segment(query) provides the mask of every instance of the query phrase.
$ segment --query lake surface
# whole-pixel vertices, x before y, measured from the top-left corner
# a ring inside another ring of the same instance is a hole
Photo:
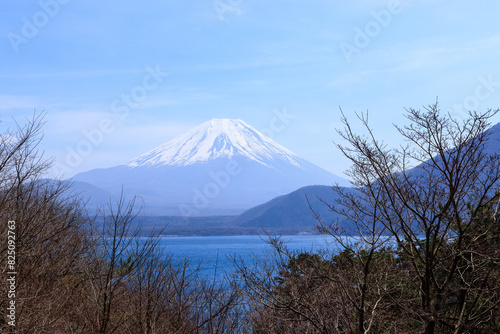
[[[167,252],[173,254],[174,258],[181,259],[188,258],[195,267],[199,262],[203,265],[200,274],[205,277],[213,276],[217,270],[217,276],[221,275],[225,272],[229,272],[233,270],[233,263],[231,259],[235,256],[242,259],[246,262],[250,262],[254,256],[271,259],[269,252],[273,249],[266,243],[267,237],[251,236],[209,236],[205,237],[162,237],[159,244],[164,247]],[[286,242],[287,247],[291,250],[296,250],[312,252],[320,248],[323,248],[333,241],[333,238],[325,235],[294,235],[292,236],[282,236],[282,240]]]

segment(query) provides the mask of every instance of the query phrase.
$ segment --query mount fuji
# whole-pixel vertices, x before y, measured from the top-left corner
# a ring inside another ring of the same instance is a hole
[[[72,178],[76,188],[84,188],[83,194],[93,195],[87,190],[96,188],[117,197],[122,190],[127,196],[135,195],[143,197],[146,215],[196,216],[238,214],[249,208],[308,185],[332,185],[337,183],[348,187],[349,182],[299,157],[241,120],[223,119],[213,119],[132,160],[127,164],[105,169],[96,169],[78,174]]]

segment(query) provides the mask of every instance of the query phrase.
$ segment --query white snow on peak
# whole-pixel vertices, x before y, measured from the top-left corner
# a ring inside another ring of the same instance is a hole
[[[287,162],[297,166],[302,166],[301,158],[261,133],[243,121],[235,119],[213,119],[202,124],[164,144],[134,159],[128,164],[130,167],[171,165],[172,166],[185,166],[217,159],[223,157],[244,156],[272,168],[273,162]]]

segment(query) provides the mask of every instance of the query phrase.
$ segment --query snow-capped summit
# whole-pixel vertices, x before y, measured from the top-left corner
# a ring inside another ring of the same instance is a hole
[[[118,197],[122,190],[127,194],[140,196],[144,201],[148,214],[189,216],[194,215],[219,215],[240,213],[249,208],[308,185],[331,185],[335,183],[347,186],[349,182],[301,158],[272,140],[241,120],[223,119],[213,119],[132,160],[128,164],[104,169],[96,169],[76,175],[73,179],[81,184],[90,184]]]
[[[273,162],[280,161],[285,161],[297,166],[301,166],[301,159],[293,153],[261,133],[240,119],[213,119],[202,124],[164,144],[134,159],[127,165],[131,167],[168,165],[173,166],[186,166],[209,161],[224,157],[231,158],[238,156],[246,157],[263,165],[273,168]]]

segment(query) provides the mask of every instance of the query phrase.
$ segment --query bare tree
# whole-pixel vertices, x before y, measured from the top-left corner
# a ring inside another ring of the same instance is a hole
[[[238,276],[244,281],[243,288],[248,299],[252,325],[257,333],[370,333],[389,332],[396,328],[397,312],[391,299],[396,298],[402,283],[396,257],[380,246],[377,250],[364,249],[354,239],[343,236],[340,244],[332,248],[323,247],[314,253],[306,251],[290,251],[281,237],[270,237],[269,242],[273,247],[272,260],[255,258],[251,264],[235,260]]]
[[[139,212],[134,208],[135,198],[128,203],[122,195],[116,205],[109,204],[107,210],[101,210],[94,219],[91,230],[93,243],[89,253],[89,262],[84,264],[84,279],[82,283],[86,292],[79,304],[85,307],[81,310],[85,315],[86,323],[85,328],[91,328],[94,333],[111,333],[121,329],[128,320],[131,310],[132,299],[127,295],[126,282],[133,279],[143,269],[145,261],[152,256],[158,243],[158,238],[153,235],[142,238],[140,234],[140,224],[134,222]]]
[[[0,332],[31,333],[226,333],[243,332],[242,312],[238,290],[232,290],[230,283],[206,280],[199,276],[199,267],[191,266],[188,260],[174,261],[158,246],[160,229],[143,238],[134,199],[128,203],[122,195],[118,202],[100,210],[96,216],[89,217],[84,205],[72,191],[70,182],[42,178],[52,164],[36,149],[42,137],[43,115],[35,115],[25,124],[0,135],[0,217],[2,229],[0,236],[0,252],[7,255],[7,221],[15,221],[16,279],[16,327],[6,324],[6,312],[9,299],[6,292],[0,295]],[[7,261],[2,261],[2,274],[8,272]],[[1,286],[7,289],[6,279]]]
[[[500,159],[498,154],[490,154],[486,150],[490,134],[489,119],[499,111],[490,110],[482,114],[470,111],[469,118],[462,122],[456,121],[447,115],[441,115],[437,102],[423,110],[407,109],[408,126],[396,127],[407,144],[391,149],[376,139],[374,132],[368,125],[368,115],[357,115],[367,132],[364,136],[356,133],[347,119],[343,117],[345,129],[339,133],[348,144],[337,146],[353,164],[348,173],[352,180],[355,190],[349,191],[340,187],[334,187],[339,198],[328,206],[354,225],[370,251],[376,248],[380,233],[387,233],[399,248],[401,261],[406,265],[404,273],[409,277],[417,277],[415,289],[419,294],[407,296],[402,312],[406,312],[407,323],[415,323],[414,330],[420,330],[425,333],[460,333],[478,328],[498,314],[500,281],[498,276],[499,250],[484,248],[485,239],[498,246],[498,236],[491,233],[493,229],[498,228],[498,211],[484,209],[498,206],[500,173]],[[335,224],[319,223],[320,230],[338,236]],[[416,164],[415,169],[409,164]]]
[[[396,268],[396,258],[385,229],[378,221],[361,210],[348,210],[358,203],[345,201],[346,206],[333,206],[328,202],[321,200],[330,210],[338,213],[347,218],[340,221],[325,221],[310,204],[309,206],[318,222],[316,229],[321,233],[332,236],[336,245],[336,250],[341,253],[335,257],[336,268],[328,278],[338,284],[340,292],[347,302],[345,308],[350,310],[350,333],[367,333],[387,331],[397,323],[394,318],[381,324],[382,314],[388,318],[387,308],[394,304],[395,292],[404,285],[401,274]],[[335,187],[337,192],[344,200],[348,198],[352,200],[356,190],[340,187]],[[372,208],[377,211],[376,203]]]
[[[37,148],[42,136],[43,114],[35,114],[24,126],[18,125],[0,136],[0,219],[2,228],[0,235],[0,253],[7,255],[7,221],[15,221],[15,227],[16,315],[16,324],[15,331],[19,333],[40,333],[60,328],[65,321],[62,316],[70,300],[68,278],[79,274],[78,264],[88,250],[87,235],[85,228],[88,221],[82,209],[81,203],[67,192],[68,186],[66,182],[42,179],[51,164]],[[7,299],[7,294],[0,295],[0,326],[2,333],[15,329],[4,324]],[[2,271],[7,273],[6,262],[2,260]]]

